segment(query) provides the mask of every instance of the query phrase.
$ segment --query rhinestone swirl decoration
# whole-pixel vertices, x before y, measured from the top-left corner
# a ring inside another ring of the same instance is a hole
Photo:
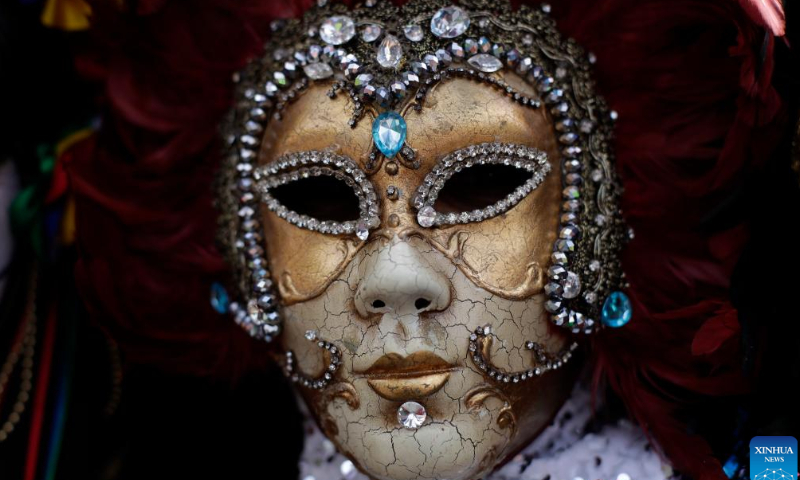
[[[532,341],[526,341],[525,349],[531,351],[535,366],[527,370],[516,372],[509,372],[492,365],[483,350],[484,343],[491,334],[491,326],[478,327],[470,337],[469,346],[473,363],[491,378],[500,383],[517,383],[540,376],[549,371],[558,369],[565,365],[571,359],[573,352],[579,347],[577,342],[570,343],[555,354],[548,354],[542,345]]]
[[[258,213],[263,205],[295,225],[334,235],[352,235],[363,242],[371,229],[380,228],[375,194],[362,175],[373,173],[388,156],[405,168],[420,168],[411,138],[405,139],[405,111],[423,109],[428,92],[438,83],[459,78],[482,83],[526,107],[545,110],[553,122],[561,154],[560,162],[563,202],[545,290],[545,307],[553,323],[574,333],[590,333],[605,325],[618,325],[630,318],[630,303],[622,291],[626,286],[618,253],[631,236],[618,207],[621,186],[616,175],[610,141],[616,115],[595,92],[590,73],[595,58],[570,39],[562,39],[546,9],[523,6],[515,10],[504,0],[463,0],[456,6],[441,0],[414,0],[399,8],[387,0],[370,0],[351,9],[335,2],[319,2],[300,19],[272,22],[273,35],[264,55],[234,76],[238,98],[224,126],[227,151],[219,176],[220,239],[239,284],[228,308],[239,325],[253,336],[270,342],[281,330],[276,290],[271,283]],[[373,119],[386,114],[374,130],[373,147],[364,170],[325,165],[323,160],[338,158],[334,153],[298,154],[295,166],[272,162],[266,169],[257,165],[263,135],[271,120],[281,120],[284,110],[314,82],[327,86],[331,99],[344,92],[352,101],[351,129],[367,114]],[[270,188],[303,176],[332,175],[349,183],[359,197],[361,216],[357,222],[324,222],[302,216],[281,207],[270,195]],[[456,224],[480,221],[507,210],[548,173],[541,156],[532,150],[506,152],[507,146],[488,144],[475,147],[503,151],[476,156],[488,162],[508,161],[534,177],[500,204],[454,217],[438,213],[433,207],[440,178],[446,177],[450,167],[439,161],[437,173],[426,175],[425,194],[414,197],[418,223],[425,228],[453,228]],[[524,94],[503,80],[504,73],[514,73],[534,88],[535,94]],[[603,308],[613,293],[613,308],[603,318]]]
[[[295,363],[294,353],[291,351],[286,352],[285,370],[291,381],[308,388],[320,390],[326,387],[332,380],[341,363],[341,353],[340,349],[331,343],[318,338],[317,331],[310,330],[305,332],[305,338],[319,347],[327,357],[327,364],[322,374],[317,377],[310,377],[300,372]]]

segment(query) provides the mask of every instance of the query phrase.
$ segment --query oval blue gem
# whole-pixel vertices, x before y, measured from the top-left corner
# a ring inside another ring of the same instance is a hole
[[[210,301],[212,306],[218,313],[223,314],[227,313],[228,308],[229,304],[229,298],[227,292],[223,286],[219,282],[214,282],[211,286],[211,294]]]
[[[372,133],[374,141],[379,150],[388,158],[393,158],[401,149],[405,141],[407,128],[406,123],[402,116],[393,111],[388,111],[379,115],[375,120],[372,127]]]
[[[622,327],[630,321],[632,316],[632,305],[627,295],[619,291],[615,291],[605,300],[601,314],[601,320],[604,325],[615,328]]]

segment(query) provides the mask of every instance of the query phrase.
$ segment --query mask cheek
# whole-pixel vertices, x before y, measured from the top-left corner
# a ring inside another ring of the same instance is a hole
[[[290,225],[275,214],[267,210],[263,217],[265,242],[272,275],[284,305],[290,305],[307,300],[321,294],[352,260],[361,243],[356,238],[332,236],[308,230]]]

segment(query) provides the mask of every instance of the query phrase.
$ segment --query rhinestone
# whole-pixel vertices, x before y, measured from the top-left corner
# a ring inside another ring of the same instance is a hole
[[[407,90],[405,85],[402,80],[396,79],[390,83],[390,89],[394,96],[399,100],[403,99],[407,95]]]
[[[561,252],[573,252],[575,249],[575,245],[574,241],[567,239],[561,239],[556,242],[556,249]]]
[[[376,89],[375,94],[375,98],[379,105],[385,108],[391,105],[392,101],[392,95],[389,89],[385,87],[381,86]],[[405,133],[405,122],[403,122],[403,130]]]
[[[510,66],[515,66],[519,62],[521,57],[521,53],[516,48],[509,50],[506,54],[506,63]]]
[[[544,288],[545,293],[549,296],[553,296],[553,295],[557,296],[562,294],[563,290],[563,286],[560,284],[555,282],[551,282],[546,284]]]
[[[357,88],[361,88],[366,85],[370,83],[373,79],[373,75],[366,73],[361,74],[357,75],[353,83]]]
[[[578,140],[578,135],[573,132],[569,132],[564,134],[559,137],[560,142],[561,142],[565,144],[571,144]]]
[[[427,414],[424,406],[416,402],[410,401],[404,403],[399,407],[397,417],[399,423],[408,429],[417,429],[424,423],[427,417]]]
[[[481,37],[478,41],[478,48],[479,52],[484,53],[489,53],[491,50],[491,43],[489,39],[485,37]]]
[[[464,50],[467,55],[473,55],[478,53],[478,41],[473,38],[467,38],[464,43]]]
[[[427,78],[429,71],[427,66],[424,62],[416,61],[415,62],[411,62],[410,66],[413,72],[417,74],[421,78]]]
[[[424,35],[422,28],[418,25],[414,24],[410,24],[403,27],[403,31],[406,38],[413,42],[418,42],[422,40]]]
[[[560,232],[560,238],[565,239],[575,239],[579,238],[580,234],[580,230],[577,226],[573,225],[565,225]]]
[[[361,29],[360,34],[361,39],[366,42],[370,43],[376,40],[380,37],[382,33],[382,29],[379,25],[373,24],[367,24]]]
[[[606,218],[605,216],[601,214],[597,214],[594,219],[595,224],[598,226],[604,226],[606,222]]]
[[[557,313],[561,309],[562,303],[560,299],[552,298],[545,302],[544,309],[550,313]]]
[[[441,67],[446,67],[452,63],[452,56],[444,49],[438,49],[435,53],[437,59]]]
[[[432,206],[425,206],[418,212],[417,216],[417,220],[420,226],[427,228],[433,226],[436,217],[436,213]]]
[[[392,158],[399,152],[402,147],[406,137],[406,123],[402,116],[397,113],[392,111],[387,111],[378,116],[373,124],[372,132],[374,141],[379,150],[388,158]],[[380,87],[388,93],[387,89]],[[382,90],[378,88],[378,93]]]
[[[632,305],[627,295],[619,291],[615,291],[608,297],[604,303],[601,314],[601,322],[605,325],[616,328],[620,327],[628,323],[632,316]]]
[[[435,35],[442,38],[454,38],[459,36],[465,32],[470,24],[470,19],[468,13],[464,10],[456,6],[449,6],[441,9],[435,13],[431,20],[431,32]]]
[[[593,304],[597,301],[597,297],[596,293],[592,292],[587,292],[584,296],[585,301],[589,304]]]
[[[552,253],[551,258],[552,262],[558,264],[566,264],[567,262],[567,257],[564,253],[560,252],[556,252]]]
[[[363,241],[366,241],[369,235],[369,231],[368,227],[364,221],[360,220],[356,225],[355,233],[358,238]]]
[[[464,49],[461,45],[456,42],[452,42],[447,48],[447,49],[452,56],[456,58],[462,59],[465,57],[465,53]]]
[[[574,200],[580,198],[580,189],[575,186],[569,186],[564,188],[562,193],[565,200]]]
[[[492,47],[491,53],[495,56],[499,58],[503,57],[504,53],[505,55],[506,47],[502,44],[494,44]]]
[[[385,68],[396,68],[402,59],[403,54],[403,50],[398,38],[392,35],[386,35],[378,47],[377,60],[380,65]]]
[[[488,54],[478,54],[468,59],[468,63],[480,71],[488,73],[496,72],[502,68],[502,62],[498,58]]]
[[[319,80],[327,78],[333,76],[333,71],[329,65],[325,63],[311,63],[303,67],[304,72],[307,76],[313,80]]]
[[[562,265],[553,265],[548,269],[548,274],[551,279],[559,281],[564,279],[568,272]]]
[[[600,169],[596,169],[591,172],[591,179],[596,183],[602,181],[603,177],[603,173]]]
[[[352,39],[355,34],[355,23],[349,16],[333,16],[324,20],[320,27],[319,34],[321,39],[326,43],[332,45],[340,45],[345,43]]]
[[[420,82],[420,76],[413,72],[402,72],[400,77],[405,85],[410,88],[414,88],[418,86]]]
[[[361,65],[353,62],[354,63],[349,63],[346,67],[342,68],[344,73],[347,78],[352,78],[356,76],[361,69]]]
[[[310,341],[315,341],[317,338],[317,332],[314,330],[307,330],[304,335],[305,338]]]
[[[265,86],[265,91],[267,95],[271,97],[276,95],[278,91],[278,86],[274,83],[272,81],[268,81]]]
[[[594,259],[590,261],[589,266],[590,271],[595,272],[599,271],[601,267],[601,263],[596,259]]]
[[[311,45],[308,50],[307,54],[307,58],[311,61],[317,62],[321,60],[323,50],[321,46],[317,45]]]
[[[579,276],[573,272],[569,271],[567,275],[563,285],[563,297],[569,299],[575,298],[580,292],[581,288],[581,284]]]
[[[517,70],[519,73],[523,73],[523,74],[529,71],[533,66],[533,59],[529,57],[524,57],[526,58],[521,59],[518,64],[517,66]]]
[[[423,62],[431,73],[439,71],[439,60],[435,55],[431,54],[426,54],[423,59]]]

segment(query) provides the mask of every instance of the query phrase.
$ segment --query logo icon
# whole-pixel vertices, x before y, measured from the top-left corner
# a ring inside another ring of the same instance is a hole
[[[750,480],[798,480],[798,465],[797,454],[798,442],[793,436],[757,436],[750,441]]]

